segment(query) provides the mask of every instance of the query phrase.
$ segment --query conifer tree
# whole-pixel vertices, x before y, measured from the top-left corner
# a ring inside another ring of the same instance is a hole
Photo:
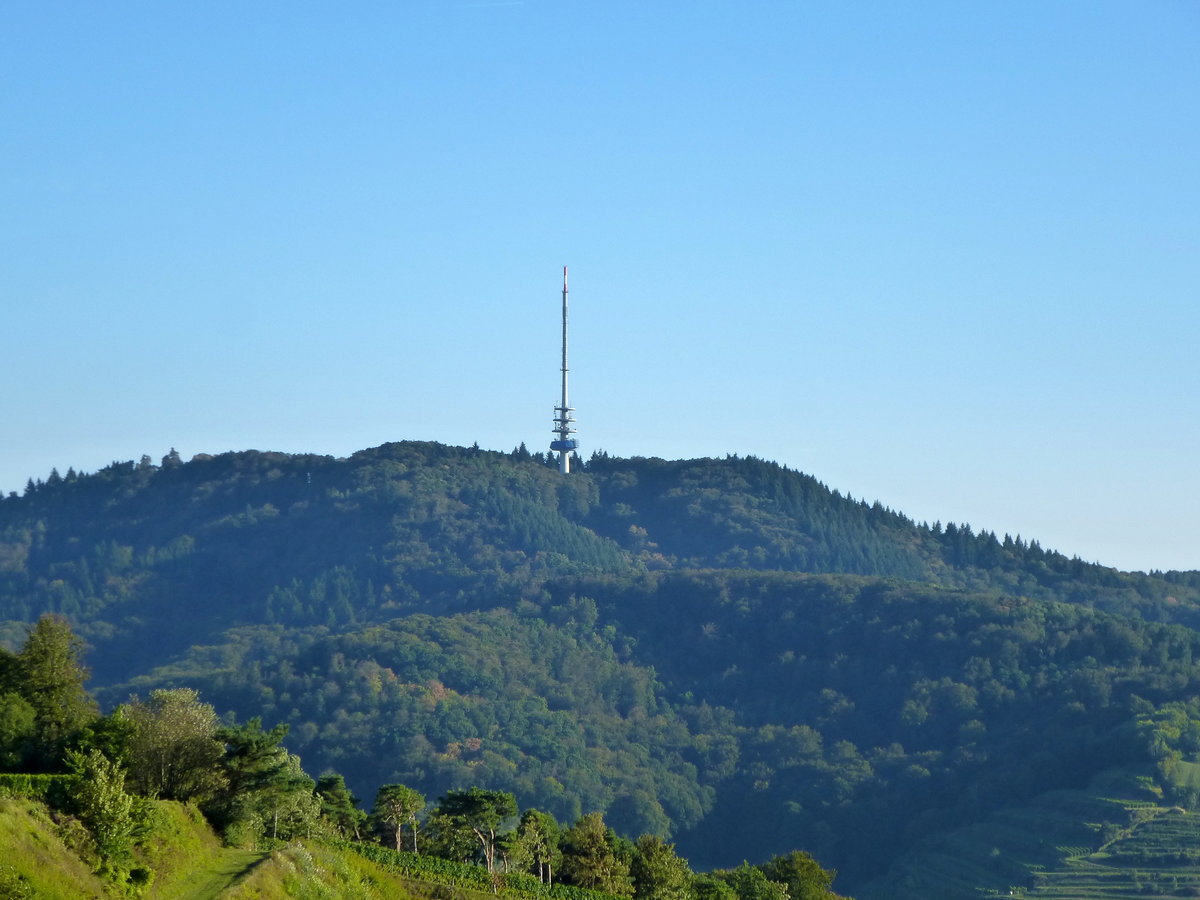
[[[412,851],[417,853],[417,817],[426,808],[426,799],[422,794],[414,789],[401,784],[388,784],[379,788],[371,816],[378,825],[387,827],[394,835],[394,846],[397,851],[402,850],[402,830],[405,825],[409,825],[412,835]]]
[[[367,815],[357,807],[358,800],[347,787],[343,776],[335,773],[329,773],[319,777],[316,783],[315,792],[321,807],[321,814],[343,837],[360,839],[360,829]]]
[[[35,744],[43,765],[52,766],[57,765],[62,747],[69,737],[98,716],[97,705],[83,685],[89,674],[80,661],[83,643],[72,631],[66,620],[59,616],[45,615],[33,626],[17,660],[18,690],[35,711]]]
[[[470,833],[478,841],[488,873],[494,873],[496,846],[499,832],[506,822],[516,815],[517,807],[514,795],[503,791],[485,790],[477,787],[466,790],[451,791],[441,798],[437,812],[440,817],[451,826]]]

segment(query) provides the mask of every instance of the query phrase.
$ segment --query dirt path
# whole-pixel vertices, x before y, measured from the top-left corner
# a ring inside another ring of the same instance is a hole
[[[260,852],[232,849],[223,849],[218,856],[214,858],[208,866],[194,873],[193,882],[188,891],[178,895],[178,900],[214,900],[220,893],[244,876],[269,854]]]

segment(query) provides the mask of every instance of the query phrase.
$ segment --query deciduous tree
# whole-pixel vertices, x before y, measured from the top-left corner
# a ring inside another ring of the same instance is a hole
[[[30,752],[36,733],[36,714],[33,706],[17,693],[0,693],[0,767],[8,771],[20,767]]]
[[[121,710],[131,726],[127,755],[131,783],[141,793],[160,796],[165,799],[207,801],[225,786],[225,778],[220,769],[225,747],[216,737],[219,723],[214,707],[200,701],[198,693],[189,687],[171,690],[154,690],[146,703],[135,697]]]
[[[128,857],[133,845],[133,837],[138,824],[134,813],[135,802],[133,797],[125,791],[125,771],[94,748],[86,754],[70,754],[69,763],[79,776],[73,797],[80,819],[91,833],[98,853],[108,867],[117,867]]]
[[[615,836],[605,824],[601,813],[597,812],[582,816],[565,834],[562,841],[563,851],[562,873],[570,882],[579,886],[624,897],[633,896],[633,890],[628,864],[621,860],[615,851]]]
[[[740,900],[789,900],[787,886],[782,883],[770,880],[761,869],[745,862],[736,869],[715,873],[730,885]]]
[[[776,857],[760,867],[769,880],[783,884],[787,887],[789,900],[823,900],[836,896],[829,891],[837,872],[833,870],[824,869],[810,854],[797,850],[781,856]]]
[[[673,844],[667,843],[658,836],[648,834],[640,837],[635,844],[636,851],[630,870],[636,900],[686,900],[690,897],[692,873],[686,861],[677,855]]]
[[[515,863],[534,872],[543,883],[553,884],[554,873],[562,855],[559,847],[561,829],[554,817],[548,813],[530,809],[522,815],[512,848]]]

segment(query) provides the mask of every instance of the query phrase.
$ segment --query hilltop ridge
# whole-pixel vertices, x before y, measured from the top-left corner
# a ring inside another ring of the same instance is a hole
[[[564,819],[600,808],[622,832],[670,834],[699,865],[733,864],[801,847],[840,870],[850,886],[878,877],[923,838],[1052,789],[1078,789],[1106,768],[1161,763],[1146,732],[1148,711],[1189,701],[1200,685],[1194,660],[1200,647],[1200,573],[1126,573],[1045,550],[1035,540],[926,522],[831,491],[814,477],[753,457],[683,460],[594,456],[566,479],[535,454],[400,441],[344,458],[249,451],[193,459],[116,463],[94,474],[56,476],[0,503],[0,616],[10,637],[43,612],[63,613],[89,642],[99,695],[110,704],[157,687],[192,685],[221,710],[289,724],[288,746],[316,770],[332,766],[362,795],[384,781],[412,782],[431,794],[473,783],[503,789]]]

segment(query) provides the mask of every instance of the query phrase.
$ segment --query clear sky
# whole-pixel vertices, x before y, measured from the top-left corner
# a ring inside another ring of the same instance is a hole
[[[425,439],[497,449],[547,449],[558,390],[561,266],[571,266],[572,390],[583,451],[679,458],[751,453],[804,471],[840,490],[925,520],[965,522],[1123,569],[1200,569],[1200,5],[1192,0],[925,2],[426,0],[380,3],[14,2],[0,9],[0,357],[6,392],[0,436],[0,490],[15,491],[54,468],[93,471],[116,459],[248,449],[345,454],[390,440]]]

